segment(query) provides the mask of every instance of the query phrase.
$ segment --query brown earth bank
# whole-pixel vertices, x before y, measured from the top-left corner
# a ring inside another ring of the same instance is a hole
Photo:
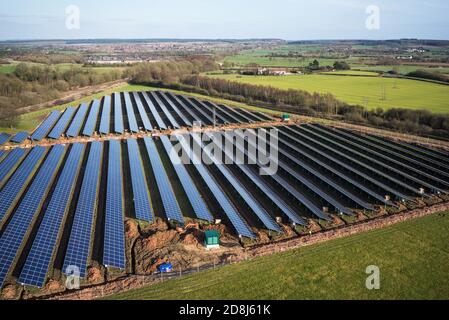
[[[130,219],[126,220],[127,246],[131,253],[131,264],[135,264],[128,268],[129,272],[113,273],[106,270],[101,266],[89,268],[88,282],[83,283],[80,290],[71,291],[65,289],[61,282],[50,280],[44,289],[38,292],[29,290],[16,285],[9,285],[4,288],[1,294],[1,299],[95,299],[167,280],[180,275],[217,267],[221,265],[243,261],[257,257],[271,254],[348,236],[357,233],[385,227],[403,221],[449,210],[449,198],[445,201],[431,206],[409,210],[403,210],[394,214],[383,211],[370,218],[360,214],[356,221],[350,224],[341,223],[328,229],[320,228],[314,223],[310,233],[302,233],[295,231],[289,226],[283,226],[284,230],[289,228],[289,234],[279,238],[272,238],[266,243],[263,235],[259,235],[263,243],[257,241],[244,245],[223,225],[203,225],[196,223],[187,224],[184,228],[172,228],[164,221],[158,218],[154,224],[146,226],[139,225],[135,220]],[[204,231],[211,228],[216,229],[222,234],[220,249],[207,251],[203,245]],[[159,263],[170,261],[175,269],[172,275],[153,274]]]

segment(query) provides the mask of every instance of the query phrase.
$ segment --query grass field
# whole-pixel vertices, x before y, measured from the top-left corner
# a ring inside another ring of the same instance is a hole
[[[389,227],[290,251],[188,276],[156,285],[123,293],[109,297],[109,299],[331,299],[449,299],[449,289],[449,211],[404,222]],[[366,276],[366,267],[374,264],[380,268],[380,290],[368,290],[365,286]]]
[[[379,107],[387,109],[394,107],[398,107],[414,109],[424,109],[439,113],[449,113],[449,86],[422,81],[403,79],[398,79],[368,76],[364,77],[337,76],[333,75],[324,75],[320,74],[310,75],[272,76],[241,76],[232,74],[230,75],[212,75],[212,77],[219,77],[225,79],[253,84],[277,87],[281,89],[299,89],[311,92],[330,93],[334,95],[339,99],[351,104],[357,104],[365,106],[367,100],[367,108],[371,109]],[[384,87],[386,100],[381,100]]]
[[[344,70],[340,71],[336,71],[322,72],[319,74],[330,75],[339,75],[358,76],[378,76],[379,74],[380,73],[369,71],[350,70]]]

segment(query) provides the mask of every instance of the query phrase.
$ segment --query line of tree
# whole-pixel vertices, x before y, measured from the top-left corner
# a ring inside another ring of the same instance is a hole
[[[161,62],[153,62],[141,63],[134,65],[128,69],[126,73],[128,78],[130,78],[136,83],[144,83],[156,81],[161,81],[165,83],[172,83],[179,82],[181,78],[190,75],[213,71],[220,68],[213,58],[205,56],[197,56],[195,57],[190,57],[182,60],[178,60]]]
[[[432,80],[444,82],[448,82],[449,84],[449,76],[441,73],[436,72],[432,72],[424,70],[415,70],[417,71],[409,72],[406,76],[417,78]]]

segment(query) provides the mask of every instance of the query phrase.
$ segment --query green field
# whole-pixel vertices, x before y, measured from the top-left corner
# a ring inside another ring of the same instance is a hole
[[[337,98],[350,104],[357,104],[365,106],[369,109],[373,109],[379,107],[386,109],[397,107],[413,109],[424,109],[439,113],[449,113],[449,86],[445,85],[421,81],[405,79],[397,79],[371,76],[363,77],[359,76],[355,77],[316,74],[310,75],[270,76],[243,76],[232,74],[230,75],[212,75],[212,77],[217,77],[225,79],[253,84],[277,87],[281,89],[299,89],[311,92],[330,93],[336,96]],[[385,92],[385,100],[382,100],[383,92]]]
[[[109,299],[296,299],[449,299],[449,212],[446,212],[404,222],[392,226],[278,254],[268,256],[188,276],[156,285],[130,291],[109,297]],[[368,290],[365,286],[366,276],[366,267],[374,264],[380,268],[380,290]]]
[[[2,73],[6,74],[14,72],[16,66],[13,64],[4,64],[0,65],[0,73]]]
[[[336,71],[322,72],[319,74],[330,75],[339,75],[358,76],[378,76],[379,74],[380,73],[369,71],[350,70],[344,70],[340,71]]]

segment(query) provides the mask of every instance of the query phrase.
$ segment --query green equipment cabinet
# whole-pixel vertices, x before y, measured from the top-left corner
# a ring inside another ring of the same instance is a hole
[[[220,240],[220,235],[218,231],[214,230],[207,230],[205,233],[205,243],[206,249],[208,249],[219,248]]]

